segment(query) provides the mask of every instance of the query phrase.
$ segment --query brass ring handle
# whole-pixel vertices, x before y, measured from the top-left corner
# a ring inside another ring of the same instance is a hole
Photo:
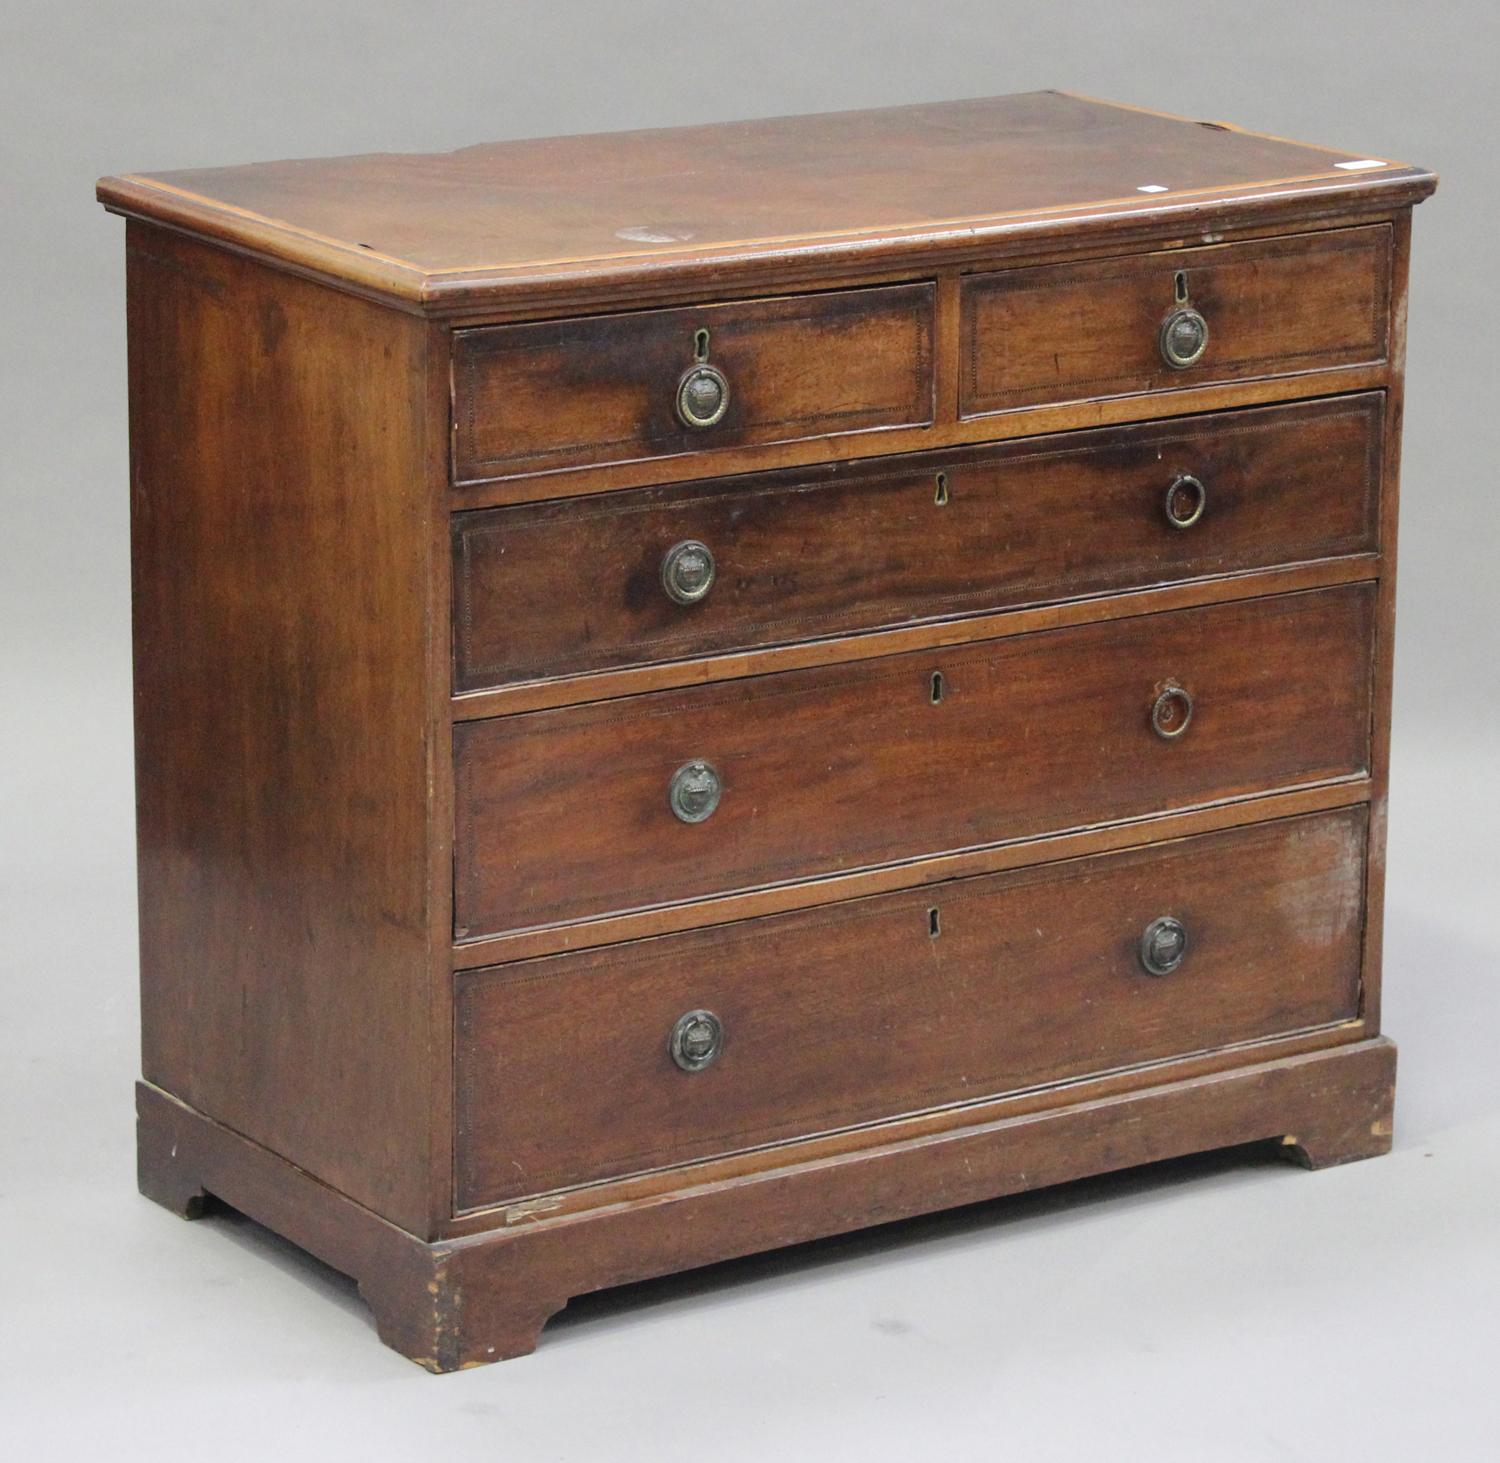
[[[1189,529],[1201,519],[1205,510],[1207,497],[1205,486],[1198,478],[1184,474],[1178,477],[1167,490],[1165,501],[1165,514],[1170,525],[1178,529]]]
[[[726,378],[717,367],[700,361],[688,369],[680,379],[676,394],[676,411],[679,419],[686,428],[707,429],[717,424],[727,412],[730,398],[730,389]]]
[[[673,1061],[681,1069],[690,1073],[701,1071],[717,1059],[722,1050],[724,1037],[723,1023],[713,1012],[700,1009],[686,1013],[674,1025],[669,1042],[669,1050]]]
[[[1162,323],[1159,334],[1158,347],[1163,360],[1171,368],[1181,370],[1191,367],[1201,359],[1207,348],[1209,336],[1208,324],[1202,315],[1190,306],[1183,305],[1172,311]]]
[[[1193,699],[1185,689],[1175,684],[1170,684],[1161,691],[1154,702],[1151,713],[1151,723],[1154,730],[1160,737],[1170,740],[1180,737],[1186,730],[1192,718],[1194,706]]]
[[[680,766],[670,780],[668,798],[671,811],[682,822],[692,824],[703,822],[717,809],[722,793],[722,781],[716,770],[704,760],[694,760]]]
[[[1185,928],[1179,920],[1171,917],[1161,917],[1148,924],[1142,936],[1139,953],[1140,961],[1144,969],[1153,976],[1167,975],[1181,964],[1187,950],[1187,938]]]
[[[666,595],[678,605],[689,606],[697,603],[706,597],[713,585],[716,571],[714,556],[707,546],[695,540],[685,540],[671,547],[664,556],[660,568],[660,579]]]

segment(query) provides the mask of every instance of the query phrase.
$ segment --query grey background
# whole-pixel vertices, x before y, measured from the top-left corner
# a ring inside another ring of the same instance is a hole
[[[1147,1459],[1494,1458],[1500,1410],[1500,1080],[1496,1065],[1497,714],[1496,451],[1498,7],[1475,3],[922,3],[334,4],[8,0],[0,17],[3,562],[0,656],[0,983],[0,1441],[25,1458],[397,1458],[461,1447],[508,1460],[991,1457]],[[684,123],[994,94],[1053,86],[1436,168],[1444,185],[1417,213],[1413,255],[1385,1024],[1403,1047],[1395,1154],[1313,1176],[1243,1153],[1169,1165],[577,1303],[549,1329],[535,1358],[435,1380],[380,1347],[351,1285],[252,1225],[229,1217],[188,1226],[134,1196],[130,1086],[137,1069],[131,796],[122,226],[91,201],[97,175],[349,152],[444,149],[490,139]]]

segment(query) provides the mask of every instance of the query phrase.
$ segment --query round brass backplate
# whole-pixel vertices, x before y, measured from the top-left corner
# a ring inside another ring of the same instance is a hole
[[[1165,501],[1165,511],[1168,522],[1176,529],[1187,529],[1200,521],[1206,507],[1206,489],[1201,481],[1195,477],[1185,474],[1178,477],[1168,488]]]
[[[696,604],[707,596],[714,582],[716,566],[713,554],[706,545],[694,540],[685,540],[671,547],[663,557],[660,570],[661,583],[667,596],[677,604],[685,606]]]
[[[695,429],[705,429],[714,426],[724,417],[729,405],[730,392],[726,377],[715,366],[700,362],[691,367],[681,378],[676,392],[676,412],[683,425]]]
[[[694,824],[702,822],[712,815],[719,803],[722,792],[722,783],[718,773],[710,764],[700,760],[694,760],[679,767],[672,777],[669,786],[669,803],[675,816],[685,823]]]
[[[1185,369],[1194,365],[1201,359],[1207,349],[1209,334],[1207,322],[1199,312],[1189,306],[1182,306],[1172,311],[1162,323],[1158,342],[1161,355],[1166,364],[1174,369]]]
[[[1185,926],[1173,917],[1162,917],[1152,921],[1145,929],[1140,943],[1140,960],[1143,967],[1149,974],[1158,976],[1168,974],[1180,965],[1186,953],[1187,941]]]
[[[1176,684],[1168,684],[1157,697],[1151,710],[1151,721],[1154,731],[1162,738],[1172,740],[1181,736],[1186,730],[1192,718],[1194,706],[1192,698],[1186,690]]]
[[[715,1061],[722,1051],[724,1035],[723,1024],[715,1014],[707,1010],[699,1009],[684,1014],[675,1024],[669,1042],[669,1050],[674,1063],[683,1070],[691,1073],[701,1071]]]

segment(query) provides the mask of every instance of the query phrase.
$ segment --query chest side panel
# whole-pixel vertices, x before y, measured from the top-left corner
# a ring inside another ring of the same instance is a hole
[[[425,472],[427,336],[422,323],[140,224],[130,226],[129,273],[136,742],[145,1078],[383,1214],[419,1228],[425,1223],[431,1068],[429,945],[429,486]]]

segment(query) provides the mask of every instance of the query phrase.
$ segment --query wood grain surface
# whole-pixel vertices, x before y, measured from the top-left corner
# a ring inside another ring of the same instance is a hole
[[[1383,946],[1394,665],[1396,633],[1399,485],[1405,404],[1407,309],[1413,219],[1409,210],[1394,223],[1393,294],[1390,327],[1392,367],[1390,386],[1386,393],[1385,450],[1382,489],[1382,551],[1387,565],[1379,580],[1373,662],[1371,841],[1367,878],[1367,918],[1362,1008],[1374,1031],[1380,1029],[1383,985]]]
[[[929,423],[934,413],[933,350],[934,288],[929,282],[907,285],[459,331],[454,336],[453,471],[459,481],[602,463]],[[708,331],[703,358],[728,379],[729,399],[723,419],[709,428],[686,428],[674,410],[679,380],[694,366],[701,331]]]
[[[1049,265],[972,275],[963,284],[961,415],[974,416],[1061,401],[1183,389],[1209,383],[1377,362],[1385,359],[1390,298],[1391,229],[1385,224],[1292,238],[1151,253],[1094,263]],[[1166,365],[1158,347],[1159,327],[1181,302],[1200,312],[1209,327],[1208,346],[1198,363],[1179,370]]]
[[[1373,394],[1025,440],[1019,443],[843,464],[454,516],[454,689],[458,691],[865,630],[1373,550],[1377,542],[1384,398]],[[715,581],[705,600],[686,607],[672,602],[660,582],[663,555],[685,539],[703,543],[715,557]],[[1186,474],[1202,483],[1206,496],[1202,517],[1185,531],[1167,521],[1166,492]]]
[[[147,1079],[419,1233],[427,1223],[433,1065],[447,1063],[431,1028],[430,862],[436,843],[426,750],[434,707],[426,619],[433,565],[428,527],[442,488],[427,475],[427,409],[428,337],[422,323],[145,225],[132,225],[128,250],[137,807],[144,1071]]]
[[[188,1216],[218,1196],[357,1277],[387,1342],[438,1372],[524,1353],[571,1294],[1133,1163],[1264,1137],[1315,1167],[1388,1149],[1395,1050],[1377,1034],[1410,207],[1437,186],[1425,170],[1054,92],[872,112],[103,179],[98,197],[127,216],[143,1062],[138,1149],[142,1192]],[[673,605],[660,587],[662,554],[688,538],[710,545],[718,579],[702,604]],[[691,432],[674,415],[682,373],[705,355],[731,386],[723,421]],[[695,1008],[723,1019],[725,1048],[702,1073],[681,1072],[667,1050],[673,1022]],[[697,760],[715,767],[723,797],[704,822],[681,822],[667,800],[673,773]],[[1209,349],[1182,372],[1162,365],[1158,329],[1179,302],[1203,312]],[[1159,978],[1140,967],[1142,927],[1162,914],[1185,922],[1188,958]],[[1178,530],[1163,509],[1183,475],[1205,486],[1202,520]],[[1182,736],[1152,730],[1156,699],[1186,708]]]
[[[357,1280],[384,1341],[434,1373],[475,1366],[534,1351],[544,1323],[573,1296],[766,1249],[1215,1147],[1281,1137],[1281,1150],[1316,1168],[1388,1152],[1391,1144],[1396,1048],[1388,1039],[1377,1038],[1296,1055],[1247,1061],[1237,1069],[1183,1076],[1169,1065],[1132,1090],[1101,1094],[1088,1085],[1070,1090],[1052,1107],[1021,1111],[1004,1099],[970,1109],[970,1123],[937,1134],[911,1133],[909,1124],[891,1123],[882,1144],[822,1161],[751,1170],[732,1182],[696,1183],[693,1169],[682,1170],[679,1187],[649,1199],[554,1216],[543,1208],[476,1235],[423,1244],[274,1154],[146,1085],[137,1086],[142,1190],[172,1206],[191,1194],[215,1194]]]
[[[1435,187],[1433,175],[1386,160],[1373,173],[1340,171],[1355,155],[1057,92],[630,133],[485,144],[446,154],[391,154],[254,164],[102,179],[97,193],[106,206],[182,226],[318,273],[336,283],[433,310],[473,310],[550,279],[597,298],[664,274],[722,291],[745,262],[802,259],[813,269],[871,267],[934,243],[1003,248],[1014,234],[1024,241],[1052,222],[1060,235],[1145,226],[1163,231],[1222,226],[1237,200],[1244,216],[1308,216],[1351,197],[1399,208]]]
[[[459,938],[761,886],[1347,776],[1368,765],[1373,593],[1369,585],[1353,586],[1169,613],[910,655],[456,726],[456,933]],[[722,777],[722,801],[708,821],[685,825],[668,806],[668,784],[677,768],[701,758]],[[1175,680],[1194,698],[1196,709],[1184,735],[1166,741],[1151,729],[1152,703]]]
[[[459,1208],[467,1208],[1128,1065],[1351,1019],[1358,1013],[1366,810],[1358,808],[1102,856],[465,975],[456,990]],[[724,1024],[723,1053],[701,1072],[680,1071],[667,1050],[675,1021],[695,1008],[711,1010]],[[1147,975],[1138,954],[1144,928],[1161,915],[1183,922],[1188,953],[1169,975]]]

